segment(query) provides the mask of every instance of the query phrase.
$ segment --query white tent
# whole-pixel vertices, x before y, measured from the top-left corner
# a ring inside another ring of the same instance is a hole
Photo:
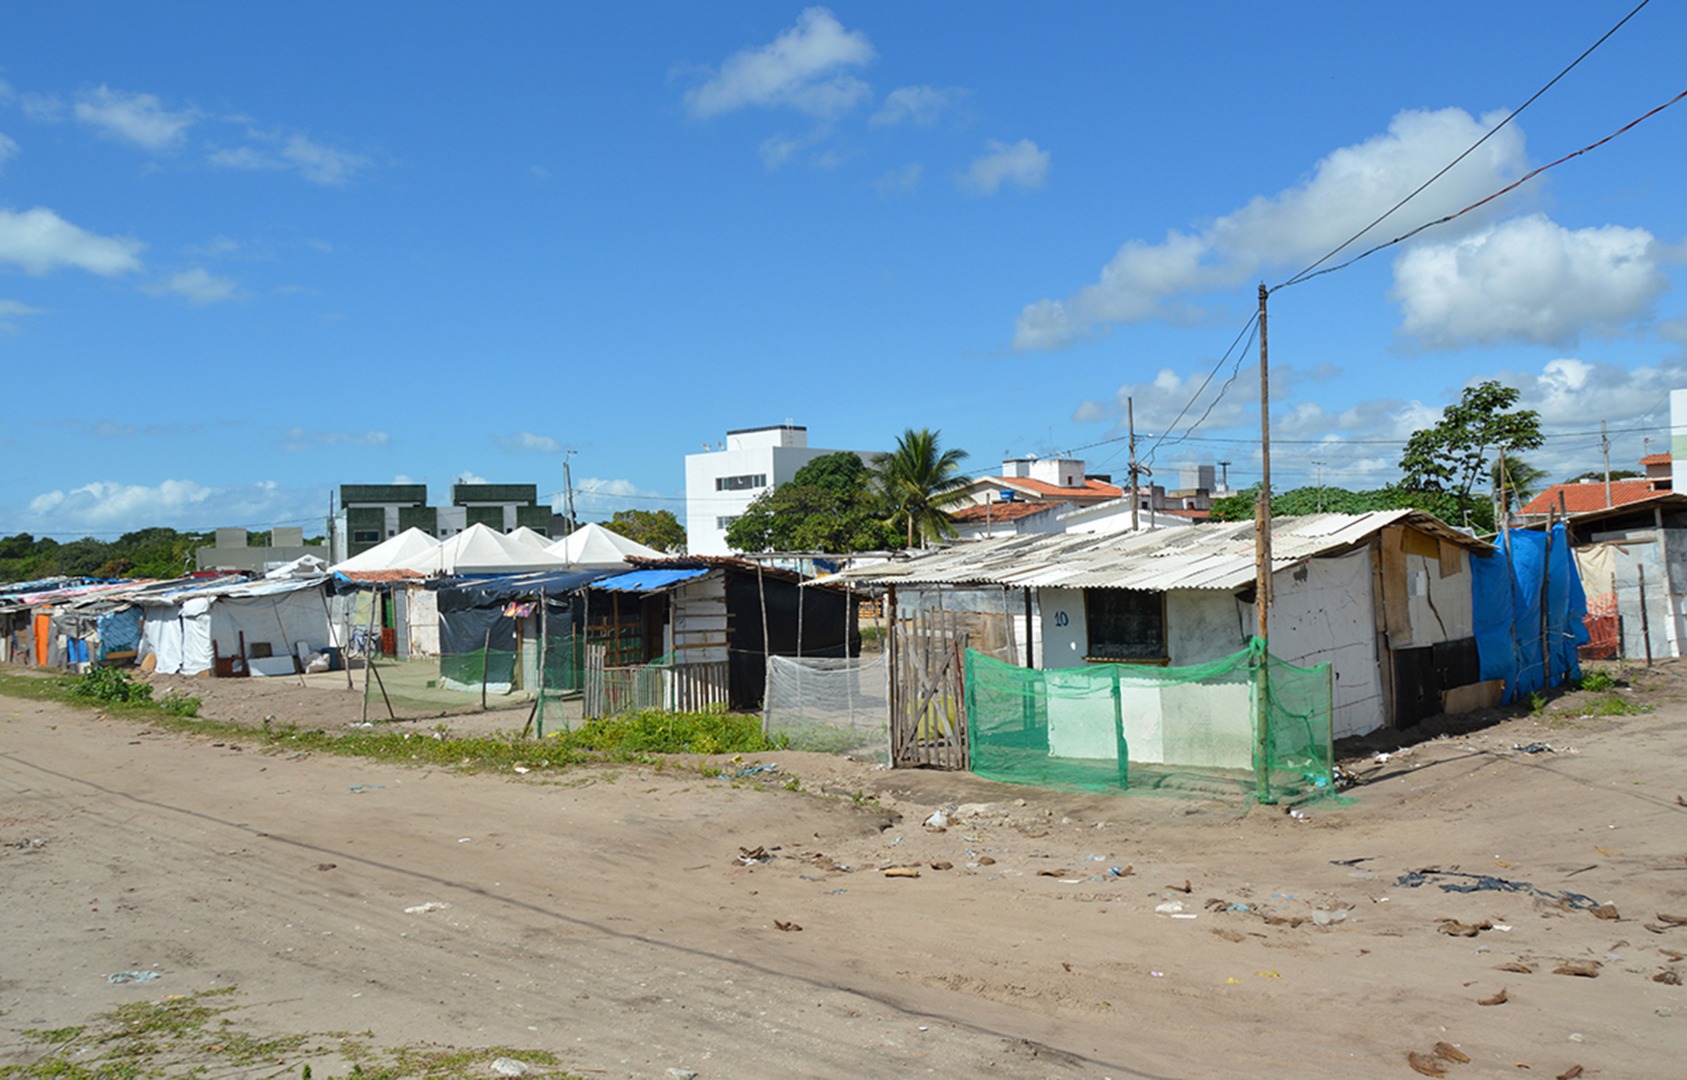
[[[599,524],[589,523],[550,545],[545,551],[560,558],[569,567],[591,569],[625,568],[630,565],[625,558],[629,555],[650,558],[663,558],[664,553],[629,539]]]
[[[144,614],[139,658],[155,655],[155,670],[163,674],[195,675],[211,669],[215,658],[241,657],[244,647],[244,665],[250,675],[293,675],[295,655],[303,662],[332,643],[332,632],[320,576],[313,580],[299,578],[200,588],[189,588],[136,599]]]
[[[552,542],[550,538],[526,526],[520,526],[506,534],[508,537],[538,549],[546,549]]]
[[[548,552],[528,545],[477,523],[434,548],[393,568],[413,570],[428,576],[470,574],[507,574],[562,569],[567,565],[564,560]]]
[[[345,573],[392,570],[439,547],[439,541],[420,529],[412,527],[361,553],[331,567],[331,571]]]

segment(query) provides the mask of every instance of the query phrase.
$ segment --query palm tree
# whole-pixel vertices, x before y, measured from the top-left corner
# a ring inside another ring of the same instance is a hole
[[[968,454],[960,449],[941,450],[939,434],[928,429],[908,429],[898,438],[896,449],[878,460],[875,465],[878,490],[890,512],[887,524],[905,524],[908,546],[913,547],[917,536],[923,541],[953,536],[955,531],[944,508],[959,502],[970,479],[959,472],[959,464]]]
[[[1548,471],[1536,467],[1519,458],[1512,458],[1504,460],[1504,474],[1502,478],[1500,461],[1496,459],[1490,467],[1490,478],[1496,504],[1502,487],[1506,490],[1508,502],[1515,501],[1516,506],[1522,506],[1539,493],[1539,484],[1549,476]]]

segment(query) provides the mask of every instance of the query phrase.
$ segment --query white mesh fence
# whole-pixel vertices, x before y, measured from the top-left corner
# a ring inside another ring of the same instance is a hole
[[[763,724],[769,737],[784,738],[791,749],[871,756],[880,761],[887,760],[889,715],[886,659],[882,653],[871,657],[844,659],[769,657]]]

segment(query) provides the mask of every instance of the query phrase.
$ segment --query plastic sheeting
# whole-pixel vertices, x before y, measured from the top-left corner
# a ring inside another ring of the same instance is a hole
[[[1576,648],[1589,640],[1584,621],[1588,605],[1563,526],[1560,522],[1547,533],[1516,529],[1502,535],[1493,558],[1471,558],[1476,639],[1482,680],[1505,679],[1505,702],[1581,676]]]

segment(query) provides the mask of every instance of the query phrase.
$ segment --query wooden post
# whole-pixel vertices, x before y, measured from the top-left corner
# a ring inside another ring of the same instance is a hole
[[[367,723],[368,708],[370,687],[370,679],[373,669],[374,661],[373,652],[365,654],[365,661],[366,667],[364,689],[360,722]],[[373,639],[379,605],[379,586],[371,590],[371,610],[368,635],[365,643],[367,649],[369,640]]]
[[[886,586],[881,614],[884,627],[884,646],[887,658],[887,696],[889,717],[888,730],[888,763],[893,768],[897,765],[896,744],[900,713],[899,672],[899,647],[896,626],[896,589],[893,583]]]
[[[1258,292],[1258,300],[1262,479],[1256,514],[1256,571],[1255,594],[1257,636],[1260,640],[1260,656],[1255,674],[1256,716],[1256,796],[1263,805],[1275,802],[1270,775],[1270,759],[1272,752],[1269,706],[1269,649],[1268,620],[1272,587],[1270,441],[1267,311],[1268,288],[1261,282]]]
[[[1030,587],[1023,587],[1023,596],[1025,623],[1025,647],[1024,666],[1029,669],[1036,667],[1035,658],[1033,627],[1033,607]]]
[[[1552,540],[1553,518],[1549,508],[1545,539],[1546,537],[1540,591],[1541,619],[1540,634],[1543,653],[1543,690],[1551,688],[1552,659],[1550,634],[1551,618],[1548,600],[1550,588],[1550,562],[1552,550]]]
[[[546,591],[541,588],[539,602],[539,665],[534,710],[530,717],[538,717],[536,733],[539,738],[543,737],[543,720],[540,707],[546,689],[547,677],[548,643],[548,609],[546,601]]]
[[[489,672],[489,664],[490,642],[492,631],[490,626],[486,632],[483,650],[483,666],[481,686],[481,705],[484,712],[487,708],[487,680]]]
[[[1654,504],[1654,516],[1660,565],[1663,573],[1663,591],[1668,617],[1665,641],[1670,656],[1680,656],[1679,624],[1669,556],[1670,550],[1661,505]]]
[[[1653,657],[1649,633],[1649,626],[1645,585],[1644,564],[1637,564],[1641,628],[1645,649],[1646,667],[1651,667],[1653,663]]]

